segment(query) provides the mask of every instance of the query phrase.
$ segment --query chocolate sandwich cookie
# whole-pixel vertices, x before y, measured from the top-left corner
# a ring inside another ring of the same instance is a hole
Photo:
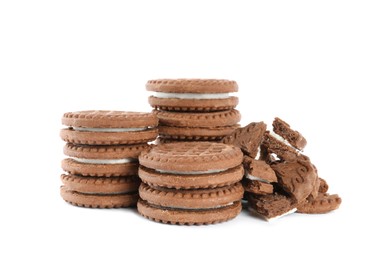
[[[269,221],[292,213],[297,210],[296,205],[292,199],[282,194],[274,193],[275,194],[263,195],[259,195],[249,194],[248,196],[249,208],[250,212],[258,215],[264,218]]]
[[[180,189],[209,188],[224,186],[232,184],[241,180],[243,176],[243,167],[241,164],[243,159],[243,155],[240,149],[234,146],[219,143],[205,142],[179,142],[173,143],[161,144],[153,147],[152,149],[142,152],[139,158],[140,165],[139,176],[143,182],[153,186],[157,186]]]
[[[98,176],[102,177],[119,176],[137,175],[138,171],[138,157],[142,151],[149,149],[149,144],[123,145],[99,146],[78,145],[67,143],[64,148],[64,154],[70,157],[62,160],[62,167],[64,171],[73,174],[78,174],[86,176]]]
[[[339,208],[340,205],[342,201],[340,197],[336,194],[331,195],[327,193],[319,193],[317,197],[313,199],[309,199],[304,202],[297,205],[297,212],[299,213],[316,214],[326,213],[336,209]]]
[[[245,191],[256,194],[273,194],[273,183],[277,183],[277,179],[276,175],[274,171],[268,164],[261,160],[256,160],[249,157],[245,155],[243,162],[244,167],[245,171],[245,175],[243,181],[242,181]]]
[[[138,189],[140,182],[139,178],[137,176],[115,177],[88,177],[70,174],[68,175],[62,174],[61,179],[64,185],[61,187],[60,192],[63,199],[69,203],[77,206],[97,208],[110,208],[127,207],[135,205],[138,199]]]
[[[70,112],[64,114],[62,118],[62,124],[69,127],[61,130],[60,135],[63,140],[70,143],[93,145],[110,145],[127,144],[144,143],[156,139],[158,133],[157,129],[158,119],[154,114],[149,113],[114,111],[107,111],[94,110],[90,111]]]
[[[226,221],[235,217],[241,212],[241,199],[243,195],[243,189],[240,183],[224,187],[212,189],[202,189],[184,190],[170,189],[158,187],[152,187],[143,183],[140,187],[139,192],[141,198],[138,203],[138,209],[141,215],[152,220],[163,223],[196,225],[203,224],[212,224]]]
[[[266,124],[262,122],[252,122],[246,126],[235,130],[229,135],[225,137],[221,140],[222,143],[235,145],[241,149],[243,153],[251,157],[251,158],[255,158],[259,152],[259,148],[263,140],[264,135],[266,130]]]
[[[239,127],[238,123],[240,120],[241,116],[238,110],[232,110],[202,113],[184,113],[165,111],[154,111],[160,121],[159,132],[160,137],[164,138],[184,140],[220,140],[225,136],[231,134],[235,129]]]
[[[213,111],[228,110],[236,107],[238,103],[238,97],[228,95],[232,92],[238,92],[238,86],[235,81],[211,79],[160,79],[158,80],[149,80],[146,85],[146,89],[154,92],[149,98],[149,104],[153,107],[162,110],[185,111]]]
[[[307,142],[306,140],[301,133],[290,128],[290,125],[281,119],[277,117],[276,117],[273,122],[273,132],[277,134],[283,138],[292,146],[297,149],[301,150],[306,146]]]

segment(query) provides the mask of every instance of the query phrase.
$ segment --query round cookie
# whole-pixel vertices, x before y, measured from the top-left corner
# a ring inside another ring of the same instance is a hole
[[[62,124],[69,127],[61,130],[60,135],[63,140],[70,143],[93,145],[108,145],[127,144],[144,143],[156,139],[158,132],[157,130],[158,120],[154,114],[150,113],[115,111],[107,111],[94,110],[90,111],[70,112],[64,114],[62,118]]]
[[[139,160],[141,166],[139,170],[139,176],[144,182],[153,186],[172,187],[170,188],[185,189],[216,187],[228,185],[240,181],[243,176],[243,168],[242,164],[243,155],[240,149],[234,146],[219,143],[205,142],[179,142],[158,145],[149,150],[145,151],[140,155]]]
[[[64,154],[70,157],[63,160],[62,165],[63,170],[72,174],[78,174],[86,176],[98,176],[102,177],[119,176],[137,175],[138,171],[138,157],[141,152],[149,148],[149,144],[126,145],[104,146],[90,146],[67,143],[64,148]]]
[[[159,133],[162,138],[186,140],[220,140],[225,136],[230,135],[233,131],[239,127],[238,123],[241,118],[241,116],[238,110],[233,109],[233,110],[204,113],[183,113],[164,111],[154,111],[154,112],[160,120]]]
[[[67,202],[73,205],[77,206],[95,208],[115,208],[128,207],[136,205],[139,197],[137,191],[136,193],[114,194],[106,194],[102,195],[98,194],[93,194],[81,193],[76,191],[68,190],[65,186],[61,186],[60,193],[63,199]]]
[[[213,189],[202,189],[180,190],[157,187],[153,187],[146,184],[142,183],[139,189],[139,194],[142,199],[153,205],[157,205],[163,207],[186,209],[209,209],[227,206],[236,201],[240,201],[243,196],[244,190],[240,183],[236,183],[232,185]]]
[[[238,86],[235,81],[211,79],[160,79],[158,80],[149,80],[146,85],[146,90],[155,92],[148,99],[150,105],[156,109],[178,111],[216,111],[232,109],[236,107],[238,103],[238,97],[230,96],[229,93],[238,91]]]
[[[78,175],[68,174],[62,174],[61,177],[62,182],[68,190],[76,191],[80,193],[95,194],[122,194],[126,193],[137,192],[138,188],[140,185],[140,179],[136,176],[114,177],[87,177]]]
[[[186,225],[194,225],[213,224],[223,222],[235,218],[241,211],[242,207],[240,201],[236,201],[230,205],[224,207],[209,209],[204,209],[200,210],[196,209],[183,209],[167,208],[152,205],[145,201],[140,198],[137,204],[137,208],[140,214],[145,217],[151,220],[158,222],[173,224]]]

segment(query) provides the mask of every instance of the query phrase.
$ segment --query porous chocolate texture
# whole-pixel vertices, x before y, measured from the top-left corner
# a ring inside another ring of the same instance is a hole
[[[273,218],[281,216],[294,210],[296,206],[293,200],[290,198],[281,194],[275,193],[268,195],[257,195],[249,194],[248,198],[250,210],[254,213],[256,213],[262,216],[266,219],[269,220]]]

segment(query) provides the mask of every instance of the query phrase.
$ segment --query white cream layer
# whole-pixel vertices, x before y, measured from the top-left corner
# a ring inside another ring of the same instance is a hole
[[[272,136],[279,141],[291,147],[293,146],[285,139],[281,136],[272,131],[270,133],[271,137]]]
[[[268,181],[263,179],[249,174],[245,174],[245,177],[250,180],[255,181],[260,181],[266,183],[271,183]]]
[[[153,95],[154,97],[161,98],[168,98],[187,99],[225,99],[229,98],[229,93],[205,93],[200,94],[194,93],[174,93],[158,92],[154,92]]]
[[[84,131],[91,132],[113,132],[111,133],[118,132],[131,132],[147,130],[148,129],[147,127],[137,128],[96,128],[78,127],[72,127],[73,130],[84,132]]]
[[[121,164],[133,162],[138,162],[138,159],[136,158],[132,158],[114,159],[88,159],[82,158],[70,157],[74,160],[81,163],[92,164]]]
[[[154,170],[160,173],[177,174],[186,175],[184,174],[188,175],[205,174],[209,174],[222,172],[228,170],[226,169],[218,169],[214,170],[200,171],[189,171],[185,172],[175,171],[168,171],[156,169]]]

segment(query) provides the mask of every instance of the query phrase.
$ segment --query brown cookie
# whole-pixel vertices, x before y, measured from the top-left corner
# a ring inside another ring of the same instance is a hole
[[[297,149],[301,150],[306,146],[307,142],[305,138],[297,131],[291,129],[289,124],[277,117],[276,117],[272,124],[273,126],[273,132],[277,134],[283,138],[292,146]]]
[[[324,180],[325,179],[319,178],[320,183],[318,191],[320,193],[327,193],[329,188],[329,187],[328,183]]]
[[[276,173],[278,179],[278,183],[283,189],[287,193],[294,198],[297,203],[302,202],[310,195],[316,196],[319,186],[319,182],[318,177],[314,168],[312,164],[309,160],[300,160],[296,161],[286,162],[272,164],[271,166]]]
[[[242,186],[239,182],[232,185],[213,189],[196,189],[186,190],[170,189],[158,187],[153,187],[146,184],[142,183],[139,189],[139,194],[141,198],[151,204],[166,207],[184,209],[209,209],[227,206],[236,201],[240,201],[243,196],[244,191]]]
[[[62,182],[66,188],[66,189],[79,192],[79,193],[96,194],[122,194],[126,193],[137,192],[138,188],[140,184],[140,179],[136,176],[114,177],[87,177],[78,175],[68,174],[62,174],[61,177]]]
[[[171,187],[185,189],[214,187],[228,185],[239,181],[243,178],[242,155],[241,150],[237,147],[219,143],[205,142],[178,142],[176,143],[161,144],[152,148],[151,150],[143,152],[139,158],[141,166],[139,171],[139,175],[143,182],[147,183],[153,186]]]
[[[317,198],[304,201],[306,202],[300,203],[297,207],[297,213],[318,214],[325,213],[338,209],[342,201],[340,197],[336,194],[331,195],[327,193],[319,193],[317,197]]]
[[[222,207],[210,209],[187,209],[169,208],[153,205],[141,199],[139,199],[137,206],[139,213],[143,216],[151,220],[158,222],[173,224],[186,225],[194,225],[213,224],[223,222],[235,218],[241,211],[242,207],[240,201],[235,202],[230,205]]]
[[[247,155],[253,158],[257,156],[259,148],[262,142],[264,134],[266,130],[266,125],[262,122],[253,122],[248,125],[242,128],[238,128],[229,135],[223,138],[221,142],[226,144],[230,144],[234,145],[238,147]]]
[[[143,151],[149,149],[149,145],[145,144],[132,145],[98,146],[77,145],[68,143],[64,148],[64,154],[70,157],[63,160],[62,163],[62,167],[64,171],[74,174],[80,174],[86,176],[102,176],[106,177],[115,176],[120,176],[137,175],[138,171],[138,156]]]
[[[185,127],[163,126],[159,126],[159,134],[162,139],[167,139],[177,141],[220,141],[223,137],[228,135],[240,126],[238,125],[232,125],[234,126],[218,127],[209,128],[193,127]]]
[[[257,214],[263,217],[268,221],[292,213],[296,211],[296,206],[292,199],[277,193],[266,195],[257,195],[249,194],[248,199],[249,210],[253,213]]]
[[[97,194],[92,194],[82,193],[75,191],[70,190],[65,187],[67,186],[61,186],[60,192],[63,199],[67,202],[73,205],[77,206],[95,208],[115,208],[128,207],[136,205],[139,196],[137,192],[133,193],[115,194],[103,194],[105,195]]]
[[[256,160],[249,157],[245,155],[243,162],[244,167],[245,171],[245,176],[242,183],[246,191],[251,193],[260,194],[269,194],[273,193],[273,185],[270,183],[277,182],[277,178],[274,171],[268,164],[261,160]]]
[[[183,127],[195,127],[206,128],[221,127],[232,126],[236,124],[241,120],[241,116],[238,110],[233,109],[233,110],[220,111],[216,112],[200,113],[184,113],[165,111],[153,111],[159,119],[160,125],[166,126]]]
[[[64,113],[61,123],[69,127],[61,130],[60,135],[63,140],[70,143],[93,145],[108,145],[127,144],[144,143],[156,139],[158,133],[157,129],[158,119],[154,114],[149,113],[114,111],[104,111],[95,110],[91,111],[85,111]]]
[[[209,79],[161,79],[157,80],[151,80],[146,83],[146,90],[155,92],[149,98],[149,103],[152,107],[163,110],[180,111],[213,111],[228,110],[236,107],[238,103],[238,98],[233,96],[229,96],[229,92],[238,92],[238,87],[236,81]]]
[[[276,136],[275,136],[267,131],[264,135],[262,145],[267,153],[266,158],[262,158],[266,160],[268,160],[267,155],[268,156],[272,153],[277,155],[281,160],[288,161],[295,161],[299,159],[302,159],[307,160],[308,158],[307,156],[303,155],[300,153],[294,148],[286,144],[282,141],[277,139]]]

